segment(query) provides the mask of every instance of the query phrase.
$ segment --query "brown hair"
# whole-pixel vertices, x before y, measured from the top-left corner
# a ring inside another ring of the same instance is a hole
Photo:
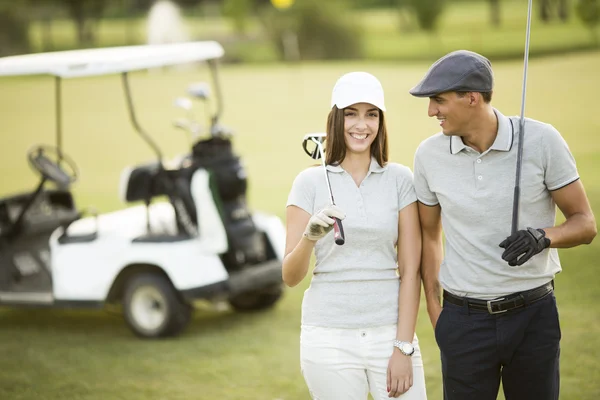
[[[326,132],[327,134],[326,138],[327,142],[326,151],[326,165],[332,165],[339,164],[344,160],[346,153],[346,145],[344,137],[345,127],[344,109],[340,109],[334,105],[328,116]],[[388,161],[388,138],[383,111],[379,110],[379,126],[377,135],[374,142],[371,145],[371,155],[377,160],[378,164],[382,167],[386,165]]]

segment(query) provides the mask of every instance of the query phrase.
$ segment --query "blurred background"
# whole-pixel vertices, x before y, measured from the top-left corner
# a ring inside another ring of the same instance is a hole
[[[496,82],[492,104],[506,115],[520,114],[527,5],[525,0],[0,0],[0,56],[100,47],[207,40],[217,40],[225,49],[220,72],[224,103],[223,123],[234,131],[233,144],[248,173],[248,201],[252,208],[275,214],[284,220],[286,199],[294,176],[314,162],[300,149],[304,133],[324,130],[332,87],[340,75],[355,70],[369,71],[380,79],[385,90],[392,160],[412,167],[414,151],[421,141],[438,131],[436,122],[427,118],[427,100],[412,98],[407,92],[423,76],[432,62],[451,50],[466,49],[482,53],[492,61]],[[299,286],[286,290],[283,298],[274,308],[260,313],[240,314],[227,309],[199,307],[189,327],[179,337],[156,341],[139,340],[126,328],[121,315],[113,313],[0,307],[0,400],[57,399],[237,399],[284,400],[309,398],[299,367],[299,335],[302,294],[309,284],[309,276]],[[578,163],[579,171],[596,215],[600,217],[600,121],[595,117],[596,95],[600,90],[600,0],[534,0],[533,8],[526,116],[553,124],[566,139]],[[118,75],[66,80],[63,86],[64,149],[80,166],[82,177],[73,189],[78,203],[106,212],[124,207],[117,195],[120,174],[125,167],[155,159],[154,152],[132,131]],[[556,290],[562,323],[561,400],[600,399],[600,284],[596,268],[600,254],[598,238],[592,245],[560,251],[564,272],[557,277]],[[33,189],[39,179],[27,168],[26,150],[36,143],[53,143],[55,126],[53,78],[41,76],[0,78],[0,196]],[[132,73],[131,83],[139,119],[169,158],[189,151],[189,139],[172,125],[181,112],[172,103],[191,83],[208,79],[207,71],[200,67]],[[417,330],[424,358],[429,399],[442,399],[439,354],[422,299]],[[203,119],[203,107],[193,111]]]
[[[434,59],[453,48],[463,46],[497,59],[522,57],[523,43],[523,23],[526,17],[527,1],[505,0],[179,0],[1,0],[0,5],[0,54],[5,55],[82,48],[210,39],[219,41],[226,49],[225,63],[257,63],[286,61],[367,59],[374,61],[401,61]],[[592,50],[598,47],[598,6],[596,0],[536,0],[534,6],[534,44],[531,55],[554,54],[577,50]]]

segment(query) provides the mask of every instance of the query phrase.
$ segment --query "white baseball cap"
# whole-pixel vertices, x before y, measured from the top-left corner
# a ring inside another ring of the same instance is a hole
[[[368,103],[373,105],[386,112],[384,101],[384,92],[381,84],[375,76],[366,72],[351,72],[340,77],[333,88],[331,102],[331,107],[336,106],[340,109],[345,108],[353,104],[360,103]]]

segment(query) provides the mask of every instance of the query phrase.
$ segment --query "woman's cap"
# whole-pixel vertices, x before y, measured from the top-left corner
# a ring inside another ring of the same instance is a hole
[[[384,101],[384,92],[381,84],[376,77],[366,72],[351,72],[340,77],[333,88],[331,102],[331,107],[336,106],[340,109],[345,108],[353,104],[360,103],[368,103],[373,105],[386,112]]]

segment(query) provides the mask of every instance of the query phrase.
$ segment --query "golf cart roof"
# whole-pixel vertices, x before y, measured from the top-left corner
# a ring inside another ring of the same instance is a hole
[[[220,58],[224,53],[222,46],[216,41],[200,41],[170,44],[127,46],[53,52],[12,56],[0,58],[0,76],[31,75],[45,74],[65,78],[71,78],[119,73],[202,61]]]

